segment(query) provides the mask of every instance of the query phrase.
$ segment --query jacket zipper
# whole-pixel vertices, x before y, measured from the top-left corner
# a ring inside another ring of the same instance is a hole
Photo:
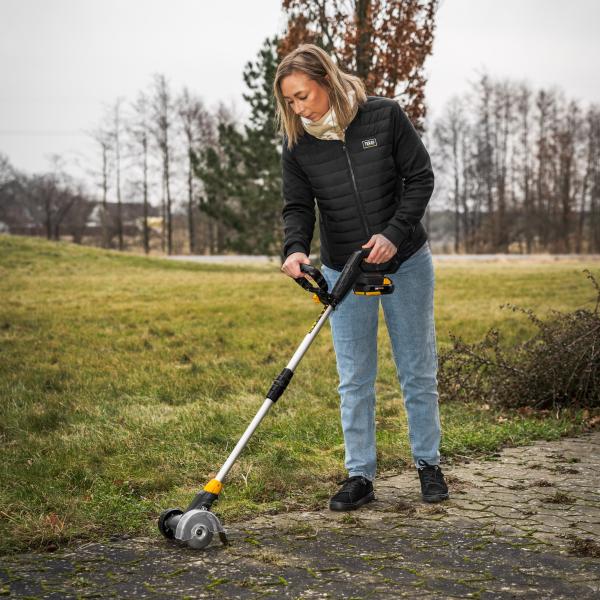
[[[346,155],[347,160],[350,171],[354,189],[356,202],[361,221],[367,237],[370,239],[371,235],[369,226],[364,212],[364,208],[362,203],[356,182],[354,173],[349,153],[344,142],[342,147]]]

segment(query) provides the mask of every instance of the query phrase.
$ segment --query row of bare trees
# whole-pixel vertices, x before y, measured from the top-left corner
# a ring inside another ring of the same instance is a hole
[[[434,124],[431,146],[440,188],[436,197],[445,199],[454,212],[454,248],[456,252],[600,252],[600,106],[592,105],[584,109],[578,101],[570,100],[559,90],[533,90],[529,84],[494,79],[484,73],[468,93],[455,97],[446,105],[444,113]]]
[[[0,153],[0,232],[45,236],[48,240],[59,240],[62,235],[70,235],[75,242],[81,242],[88,218],[93,209],[93,204],[90,200],[83,184],[67,174],[61,157],[57,155],[50,155],[51,170],[43,173],[28,174],[15,169],[7,156]]]
[[[267,42],[260,52],[255,66],[248,63],[243,77],[251,93],[244,96],[251,106],[250,125],[243,126],[221,103],[214,115],[207,111],[201,100],[186,89],[175,97],[164,75],[155,75],[151,85],[125,110],[120,99],[108,110],[105,121],[93,134],[97,144],[100,168],[98,174],[103,220],[103,244],[111,247],[114,238],[119,249],[124,247],[121,210],[123,161],[127,162],[127,177],[144,206],[143,242],[146,253],[150,246],[147,208],[149,189],[160,189],[162,250],[170,254],[173,249],[173,209],[186,205],[188,248],[190,252],[219,252],[225,248],[272,252],[280,245],[281,225],[273,223],[271,215],[279,213],[281,198],[272,190],[280,184],[280,167],[272,149],[281,143],[273,129],[274,108],[271,87],[278,60],[302,42],[319,44],[345,69],[362,77],[369,93],[402,99],[404,107],[420,130],[426,116],[424,62],[432,50],[438,0],[282,0],[287,23],[285,36]],[[110,223],[108,206],[109,196],[118,204],[114,219]],[[160,174],[149,184],[149,163],[151,173]],[[264,192],[256,191],[257,181],[263,182]],[[270,216],[261,225],[260,214]]]
[[[211,114],[198,96],[186,89],[174,94],[165,76],[158,73],[132,103],[119,98],[106,111],[101,123],[91,133],[98,154],[93,161],[97,189],[89,196],[88,207],[92,206],[84,241],[121,249],[142,244],[146,253],[155,248],[166,252],[217,253],[226,250],[257,253],[277,253],[281,246],[281,172],[279,152],[281,140],[274,127],[273,78],[279,60],[299,43],[312,42],[324,48],[345,70],[362,77],[370,95],[385,95],[399,100],[420,131],[426,116],[424,62],[432,50],[437,0],[281,0],[286,19],[286,35],[265,41],[254,63],[247,63],[243,76],[249,90],[244,96],[250,107],[249,123],[244,124],[222,104]],[[65,217],[56,211],[49,217],[57,223]],[[0,213],[6,204],[0,192]],[[21,186],[21,195],[28,196],[27,186]],[[72,204],[68,211],[75,215]]]
[[[279,59],[301,42],[311,41],[326,49],[345,70],[363,77],[369,94],[397,98],[419,130],[425,129],[426,118],[424,62],[432,50],[438,0],[282,0],[288,19],[286,36],[266,41],[255,63],[247,63],[244,78],[249,91],[244,97],[251,109],[249,124],[242,125],[236,115],[222,104],[211,113],[200,98],[186,88],[175,94],[164,75],[157,74],[131,104],[119,99],[106,109],[104,120],[92,133],[98,153],[96,160],[100,239],[103,246],[122,249],[141,242],[146,253],[157,247],[164,252],[218,253],[227,250],[264,253],[276,253],[281,237],[279,135],[274,131],[273,78]],[[495,80],[484,74],[469,93],[452,99],[428,132],[427,145],[435,162],[436,196],[430,207],[453,211],[453,239],[455,252],[600,252],[600,109],[596,104],[586,109],[557,90],[533,90],[527,84]],[[54,231],[78,202],[52,200],[47,208],[47,231]],[[141,209],[141,240],[131,236],[132,206]]]
[[[214,113],[207,109],[202,99],[185,87],[176,95],[164,74],[156,74],[147,90],[140,91],[134,101],[127,104],[120,98],[107,108],[102,122],[91,134],[96,143],[98,154],[96,174],[101,195],[102,243],[106,248],[115,245],[119,249],[124,249],[122,202],[123,194],[123,174],[127,177],[129,196],[137,198],[143,207],[142,218],[142,241],[145,252],[150,252],[152,228],[149,217],[152,200],[156,199],[160,204],[160,242],[162,251],[172,254],[174,246],[174,209],[186,203],[187,233],[187,249],[190,253],[219,251],[212,243],[205,247],[209,240],[219,239],[211,230],[220,226],[210,216],[202,218],[197,206],[200,191],[193,175],[192,154],[216,145],[219,123],[230,123],[236,119],[233,112],[221,103]],[[117,209],[112,215],[109,209],[110,201],[116,202]]]

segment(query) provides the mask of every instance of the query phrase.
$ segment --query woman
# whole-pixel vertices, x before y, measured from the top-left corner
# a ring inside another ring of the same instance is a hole
[[[423,499],[429,503],[448,499],[448,491],[439,463],[440,423],[438,406],[436,337],[433,313],[434,271],[426,233],[420,222],[432,193],[434,180],[429,155],[412,125],[395,100],[367,95],[360,79],[340,71],[326,52],[312,44],[303,44],[285,57],[280,63],[274,80],[278,125],[284,139],[282,148],[284,244],[282,272],[295,279],[304,276],[299,265],[308,264],[315,219],[315,197],[319,208],[322,272],[331,290],[350,254],[360,247],[372,249],[366,261],[368,270],[384,270],[396,286],[394,293],[380,297],[407,412],[411,449],[419,475]],[[375,425],[375,391],[379,297],[362,297],[349,293],[329,317],[338,369],[341,418],[346,450],[345,461],[348,477],[330,501],[331,510],[352,510],[374,499],[373,485],[376,469]]]

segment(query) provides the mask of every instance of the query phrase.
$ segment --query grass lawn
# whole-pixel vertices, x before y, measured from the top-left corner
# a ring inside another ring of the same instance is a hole
[[[162,508],[187,505],[193,495],[218,469],[261,404],[274,377],[281,371],[321,310],[307,293],[273,267],[241,267],[200,265],[139,257],[29,238],[0,236],[0,553],[128,532],[159,536],[155,521]],[[256,512],[323,506],[344,472],[343,442],[338,413],[337,374],[329,327],[325,326],[298,369],[287,391],[266,419],[231,472],[216,509],[226,523]],[[600,264],[589,262],[524,263],[436,264],[436,326],[440,351],[449,346],[449,330],[469,342],[478,341],[491,326],[499,327],[507,345],[523,339],[535,331],[525,316],[499,307],[504,301],[530,308],[543,317],[550,310],[594,309],[596,293],[583,271],[586,266],[600,279]],[[443,432],[442,454],[447,457],[490,453],[507,444],[523,444],[537,438],[551,439],[581,430],[584,418],[581,410],[532,416],[489,409],[483,397],[477,406],[451,403],[441,405]],[[398,470],[410,463],[407,427],[389,342],[381,317],[377,413],[379,472]]]

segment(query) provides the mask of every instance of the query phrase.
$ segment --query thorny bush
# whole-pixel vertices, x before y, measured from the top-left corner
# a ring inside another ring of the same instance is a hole
[[[481,342],[469,345],[450,332],[453,348],[440,353],[438,373],[440,400],[462,400],[492,403],[505,407],[527,407],[541,409],[553,409],[564,406],[600,407],[600,286],[590,271],[584,269],[598,294],[594,311],[579,309],[568,313],[552,310],[544,322],[530,310],[506,303],[499,306],[526,314],[539,330],[531,339],[506,350],[500,349],[500,332],[494,328],[489,330]]]

